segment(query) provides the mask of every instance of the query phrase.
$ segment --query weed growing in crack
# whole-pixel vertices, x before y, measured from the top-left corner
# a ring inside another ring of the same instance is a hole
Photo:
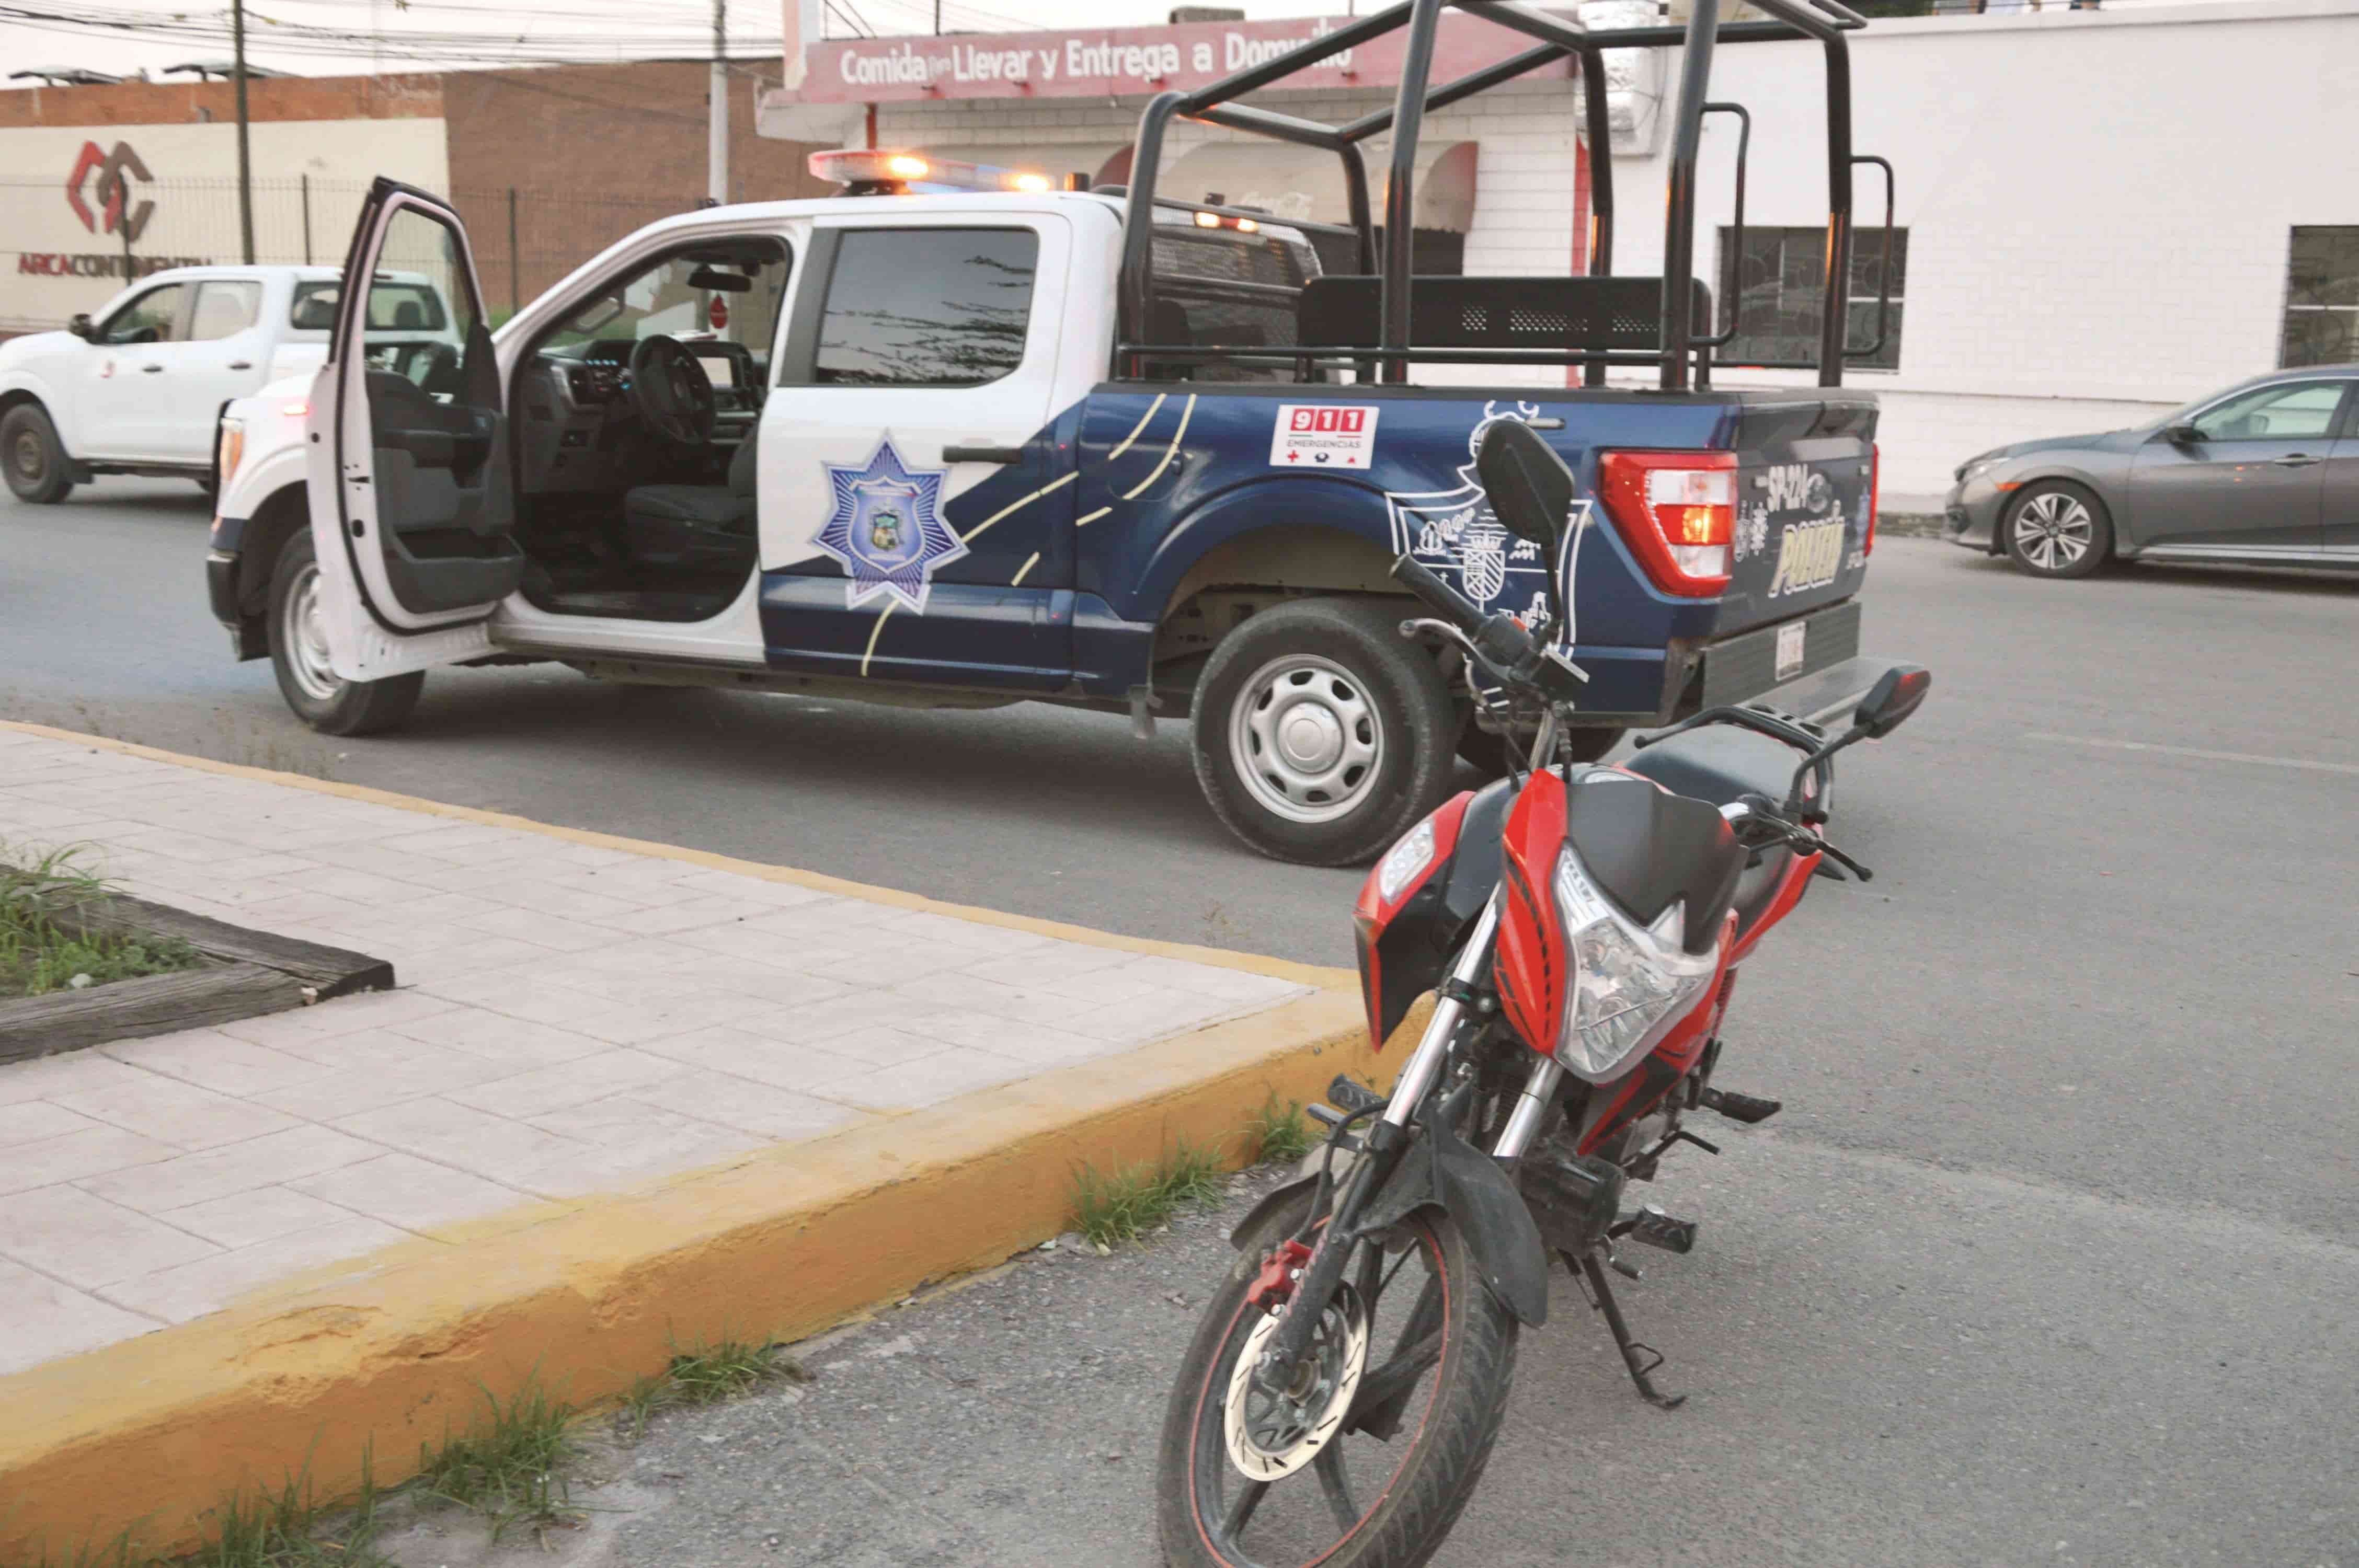
[[[484,1515],[495,1543],[509,1529],[521,1525],[538,1530],[573,1519],[564,1465],[577,1450],[572,1429],[578,1412],[569,1404],[551,1399],[535,1380],[504,1402],[485,1389],[485,1411],[466,1433],[447,1439],[440,1452],[422,1451],[418,1486],[423,1492]]]
[[[1256,1158],[1261,1162],[1291,1162],[1299,1161],[1314,1147],[1316,1140],[1301,1114],[1299,1102],[1288,1101],[1281,1105],[1274,1089],[1250,1121],[1245,1133],[1257,1152]]]
[[[1101,1248],[1135,1240],[1158,1229],[1182,1207],[1207,1208],[1219,1203],[1226,1192],[1223,1167],[1217,1154],[1182,1140],[1159,1164],[1144,1162],[1108,1174],[1084,1163],[1075,1173],[1074,1225],[1086,1240]]]

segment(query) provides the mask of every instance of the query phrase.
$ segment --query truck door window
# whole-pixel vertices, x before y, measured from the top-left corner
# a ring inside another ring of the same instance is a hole
[[[814,380],[828,384],[970,387],[995,382],[1015,371],[1024,358],[1038,264],[1038,236],[1031,228],[924,228],[846,230],[842,236],[821,322]]]
[[[785,245],[774,237],[763,236],[715,241],[664,257],[619,280],[605,284],[536,344],[537,351],[568,358],[628,362],[628,347],[648,338],[667,335],[689,344],[741,345],[761,385],[790,270]],[[733,375],[737,353],[700,353],[710,378]],[[592,350],[592,344],[615,345],[608,353]]]
[[[189,333],[190,341],[207,341],[232,337],[254,325],[258,316],[262,294],[261,283],[250,281],[206,281],[198,285]]]
[[[185,289],[182,284],[158,286],[136,298],[108,318],[93,337],[101,346],[124,346],[178,341],[179,314]]]

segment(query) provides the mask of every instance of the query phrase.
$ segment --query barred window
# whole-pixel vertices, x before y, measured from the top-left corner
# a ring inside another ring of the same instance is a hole
[[[1720,319],[1698,330],[1715,333],[1726,318],[1726,301],[1734,299],[1738,314],[1734,338],[1716,352],[1719,362],[1730,365],[1816,362],[1819,351],[1826,238],[1823,228],[1748,228],[1745,229],[1740,254],[1734,229],[1720,230]],[[1886,237],[1882,228],[1862,228],[1854,231],[1848,312],[1848,343],[1855,351],[1875,344]],[[1897,369],[1903,321],[1908,230],[1897,226],[1890,233],[1891,298],[1887,330],[1877,352],[1846,360],[1854,367]]]
[[[2280,367],[2290,368],[2359,361],[2359,227],[2296,227],[2291,230],[2289,269],[2281,339]]]

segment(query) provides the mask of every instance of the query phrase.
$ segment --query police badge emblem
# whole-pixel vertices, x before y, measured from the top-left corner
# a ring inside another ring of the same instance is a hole
[[[1495,403],[1485,404],[1484,417],[1473,427],[1468,443],[1469,461],[1457,470],[1460,484],[1451,490],[1425,492],[1388,492],[1396,552],[1410,555],[1448,579],[1454,578],[1466,596],[1487,610],[1515,587],[1517,598],[1538,597],[1549,568],[1538,547],[1513,538],[1496,518],[1473,460],[1489,427],[1503,420],[1529,421],[1540,413],[1537,404],[1518,404],[1504,411]]]
[[[825,464],[833,501],[833,512],[812,542],[815,547],[839,562],[849,575],[845,602],[850,609],[883,596],[917,614],[925,611],[934,571],[968,553],[964,544],[939,515],[945,470],[913,469],[904,462],[887,434],[864,466]]]

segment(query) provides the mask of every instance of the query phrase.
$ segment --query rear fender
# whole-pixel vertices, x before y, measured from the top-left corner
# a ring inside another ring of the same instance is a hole
[[[1477,1273],[1498,1302],[1521,1323],[1537,1328],[1546,1322],[1548,1303],[1547,1249],[1528,1207],[1509,1173],[1491,1157],[1463,1141],[1449,1127],[1429,1123],[1384,1187],[1373,1198],[1360,1223],[1369,1230],[1392,1225],[1424,1208],[1444,1211],[1464,1234]]]

